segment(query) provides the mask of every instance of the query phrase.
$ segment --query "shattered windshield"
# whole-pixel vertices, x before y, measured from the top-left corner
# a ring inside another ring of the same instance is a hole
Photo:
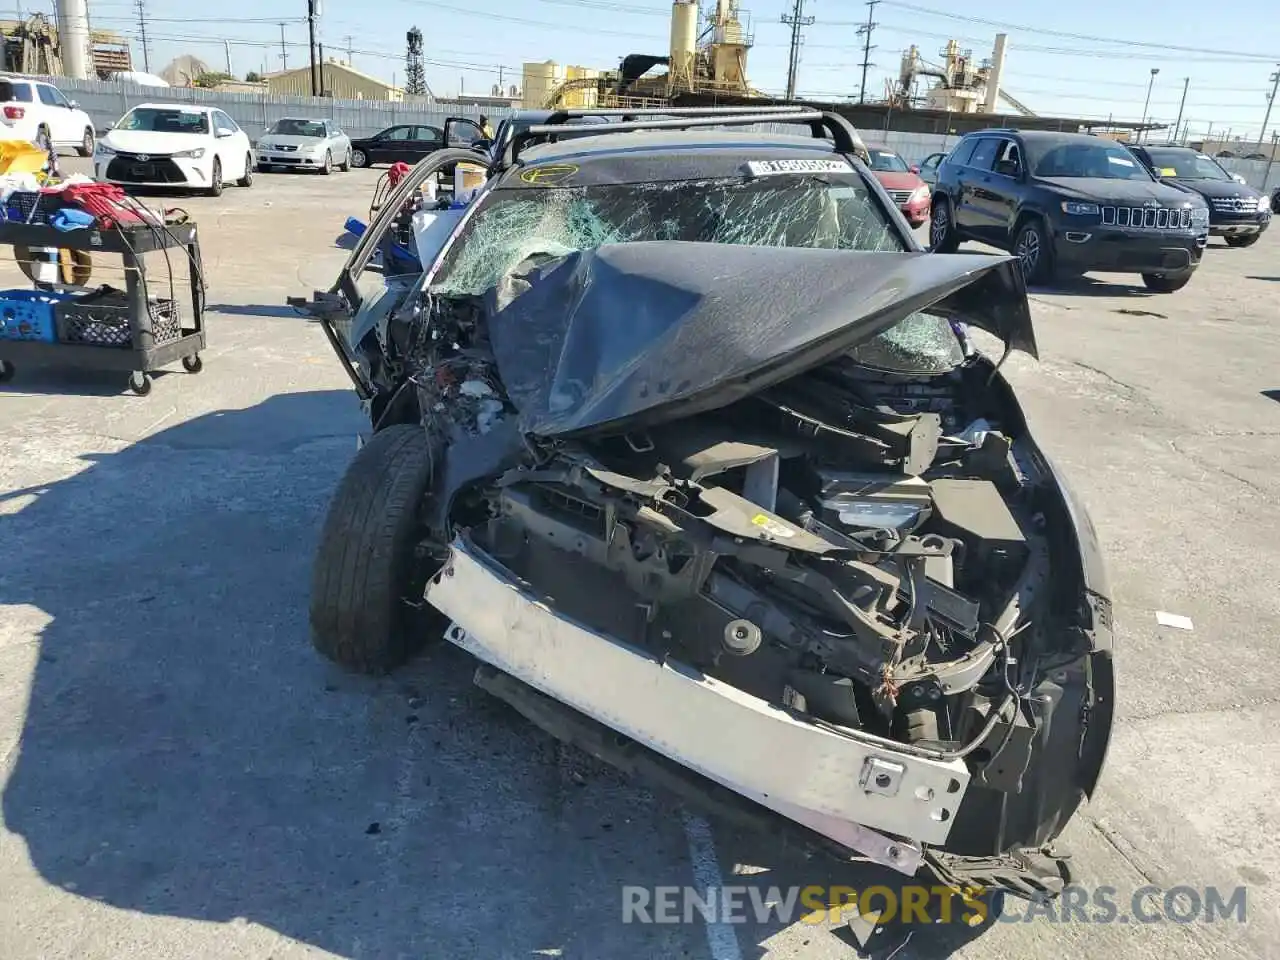
[[[662,240],[782,247],[796,247],[899,253],[906,247],[859,177],[855,174],[825,177],[787,176],[529,189],[499,190],[490,195],[441,262],[431,285],[434,293],[445,296],[479,296],[494,286],[530,257],[556,258],[603,245]],[[878,368],[908,372],[933,372],[954,368],[964,357],[949,321],[929,314],[915,314],[854,351],[854,358]]]

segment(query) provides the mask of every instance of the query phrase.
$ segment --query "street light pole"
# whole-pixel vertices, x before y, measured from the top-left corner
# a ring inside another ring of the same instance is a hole
[[[1180,103],[1177,119],[1174,126],[1174,131],[1175,141],[1177,140],[1182,121],[1186,98],[1189,85],[1189,77],[1184,78],[1184,87]]]
[[[1150,78],[1142,115],[1142,119],[1139,132],[1139,141],[1146,140],[1146,124],[1149,105],[1155,78],[1159,72],[1159,68],[1151,68],[1150,73]]]

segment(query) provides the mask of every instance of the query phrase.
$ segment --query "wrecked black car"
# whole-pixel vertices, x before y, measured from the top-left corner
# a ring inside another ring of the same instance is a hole
[[[626,769],[652,771],[687,796],[725,799],[842,856],[1030,896],[1059,891],[1068,875],[1053,842],[1098,781],[1110,734],[1114,700],[1109,592],[1089,518],[1033,439],[999,361],[1011,351],[1037,351],[1021,272],[1013,257],[925,253],[864,163],[858,135],[837,115],[798,112],[774,116],[646,115],[522,150],[522,133],[493,164],[487,183],[445,237],[420,247],[421,273],[372,272],[378,246],[414,209],[416,184],[473,154],[444,150],[414,168],[369,228],[337,284],[311,304],[354,381],[372,430],[335,494],[320,538],[310,615],[315,646],[328,658],[366,672],[388,671],[441,635],[481,660],[476,681],[548,731]],[[760,123],[796,125],[811,136],[757,132]],[[988,355],[973,346],[979,330],[1000,345]]]

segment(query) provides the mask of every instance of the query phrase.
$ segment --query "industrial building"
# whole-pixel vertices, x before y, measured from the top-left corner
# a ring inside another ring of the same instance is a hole
[[[112,31],[87,29],[87,21],[82,35],[85,40],[83,51],[78,43],[64,47],[57,27],[42,14],[37,13],[20,20],[0,20],[0,36],[3,46],[0,70],[24,74],[78,76],[82,79],[107,79],[116,73],[133,70],[129,44],[126,38]],[[71,36],[77,35],[73,29]]]
[[[317,63],[316,68],[321,95],[334,98],[355,100],[364,99],[398,101],[405,99],[403,89],[354,69],[346,62],[331,57]],[[307,64],[299,67],[267,74],[262,77],[269,93],[296,96],[309,96],[313,94],[311,65]]]
[[[747,80],[747,55],[754,39],[744,27],[738,0],[718,0],[706,24],[701,24],[698,0],[673,0],[670,39],[667,54],[635,53],[625,57],[617,69],[601,71],[583,67],[561,67],[553,62],[524,65],[524,102],[527,107],[638,107],[661,106],[684,94],[756,96]],[[653,73],[655,67],[666,66],[666,71]]]

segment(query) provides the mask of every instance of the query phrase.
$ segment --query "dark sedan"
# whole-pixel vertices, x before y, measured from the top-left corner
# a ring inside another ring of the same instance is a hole
[[[483,139],[483,132],[476,122],[467,118],[447,118],[442,127],[425,124],[403,124],[390,127],[370,137],[352,139],[351,164],[356,167],[363,167],[400,162],[415,164],[431,153],[444,148],[469,148],[475,141]]]

